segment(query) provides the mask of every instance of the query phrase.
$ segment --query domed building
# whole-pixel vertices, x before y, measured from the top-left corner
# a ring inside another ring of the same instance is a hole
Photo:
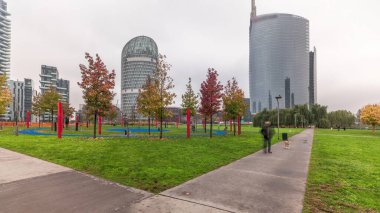
[[[158,55],[158,50],[157,45],[153,39],[149,37],[145,36],[139,36],[130,40],[124,47],[122,51],[121,64],[121,109],[124,115],[128,118],[132,119],[137,118],[136,107],[136,99],[138,95],[139,91],[145,83],[149,75],[152,75],[156,68],[157,61]]]

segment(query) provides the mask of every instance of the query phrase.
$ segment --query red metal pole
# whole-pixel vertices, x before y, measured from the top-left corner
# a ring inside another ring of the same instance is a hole
[[[187,138],[190,138],[190,110],[191,109],[187,108]]]
[[[58,106],[57,121],[57,128],[58,126],[57,132],[59,140],[61,138],[62,138],[63,121],[62,116],[63,118],[62,103],[60,102],[58,102]]]
[[[98,134],[101,135],[102,133],[102,116],[99,116],[98,119]]]
[[[241,135],[241,118],[242,117],[238,116],[238,135]]]
[[[30,126],[30,113],[31,112],[27,111],[26,116],[26,125],[28,129]]]

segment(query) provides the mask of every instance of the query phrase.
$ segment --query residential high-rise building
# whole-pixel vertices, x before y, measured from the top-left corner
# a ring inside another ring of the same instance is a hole
[[[252,10],[250,24],[250,29],[249,84],[250,88],[251,108],[252,113],[257,113],[265,109],[271,109],[277,106],[275,97],[281,94],[280,108],[288,108],[300,104],[309,104],[309,98],[309,21],[302,17],[290,14],[277,13],[261,15],[256,16],[256,10],[255,1],[252,0]]]
[[[34,84],[32,80],[33,79],[24,79],[24,115],[25,117],[26,116],[26,112],[32,112],[33,97],[35,93],[34,90]],[[31,115],[32,117],[32,114]],[[31,119],[32,121],[32,118]]]
[[[59,94],[60,94],[62,98],[61,100],[64,102],[65,102],[69,103],[70,97],[70,93],[69,95],[70,89],[70,82],[69,80],[59,79],[57,81],[57,90]]]
[[[20,121],[25,121],[26,117],[26,112],[31,112],[32,110],[32,105],[34,92],[33,81],[30,79],[24,79],[24,81],[18,81],[10,80],[9,79],[8,84],[11,94],[11,103],[9,108],[8,119],[6,120],[16,120],[16,118]]]
[[[60,79],[58,70],[56,67],[43,65],[41,67],[40,82],[41,86],[40,87],[42,95],[47,89],[51,87],[55,88],[57,91],[61,96],[61,101],[69,103],[70,101],[70,94],[69,96],[70,90],[70,83],[68,80]]]
[[[16,120],[16,119],[20,121],[24,119],[25,115],[25,103],[24,105],[25,99],[25,85],[23,81],[19,81],[9,80],[9,88],[11,93],[11,97],[10,116],[10,120]]]
[[[7,17],[11,15],[7,12],[7,4],[4,0],[0,0],[0,74],[5,74],[9,73],[10,69],[10,56],[11,36],[11,21]]]
[[[312,51],[311,50],[309,59],[310,65],[309,72],[310,70],[309,77],[309,99],[309,104],[316,104],[317,102],[317,78],[316,80],[317,74],[317,52],[315,47],[314,46],[314,51]]]
[[[139,91],[146,82],[148,76],[153,74],[156,69],[158,56],[158,49],[155,41],[151,38],[144,36],[139,36],[130,40],[124,47],[122,51],[121,62],[121,110],[126,117],[131,118],[139,118],[136,112],[136,99],[138,95]]]

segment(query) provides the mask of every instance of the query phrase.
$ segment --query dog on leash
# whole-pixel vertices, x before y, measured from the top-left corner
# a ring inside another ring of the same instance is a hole
[[[284,142],[284,149],[290,149],[290,142],[291,141],[287,140],[282,141]]]

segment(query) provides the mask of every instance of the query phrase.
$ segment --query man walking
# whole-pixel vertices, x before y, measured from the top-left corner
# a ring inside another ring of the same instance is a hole
[[[273,136],[275,133],[273,129],[273,128],[270,127],[271,123],[268,121],[267,120],[264,124],[264,125],[261,130],[261,134],[263,135],[264,141],[264,153],[272,153],[271,150],[271,140]]]

